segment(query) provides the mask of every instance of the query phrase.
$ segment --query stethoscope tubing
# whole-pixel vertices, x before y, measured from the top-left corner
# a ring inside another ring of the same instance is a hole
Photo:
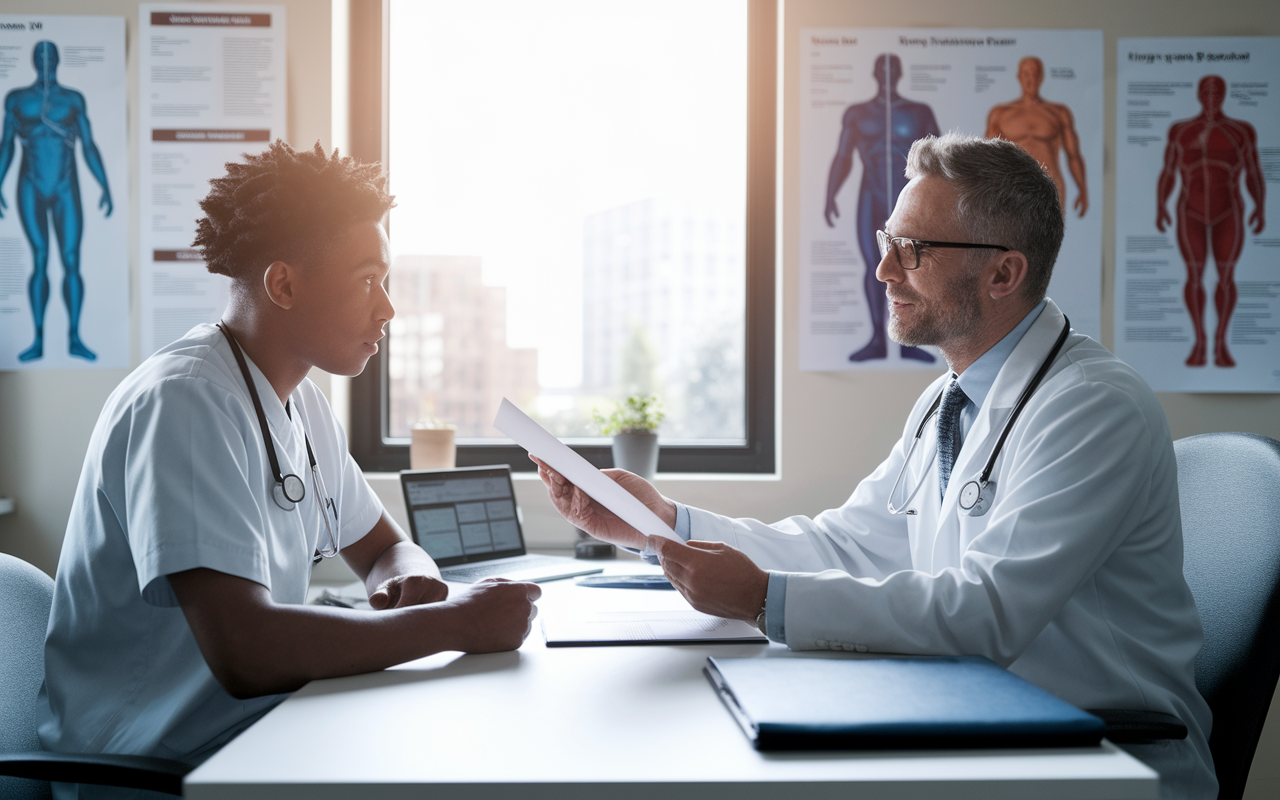
[[[987,485],[995,463],[1013,426],[1035,390],[1040,384],[1058,355],[1070,332],[1069,318],[1064,315],[1064,325],[1053,346],[1033,377],[1021,393],[979,478],[971,482],[979,485],[979,502],[981,498],[981,489]],[[894,507],[893,498],[899,486],[912,456],[921,438],[928,421],[936,414],[946,390],[945,385],[929,408],[919,424],[898,475],[891,490],[887,504],[890,514],[903,514],[926,481],[921,480],[900,507]]]
[[[294,473],[283,475],[260,397],[238,342],[223,323],[219,322],[217,326],[226,337],[245,381],[257,416],[262,436],[276,486],[285,500],[297,506],[306,496],[305,482]],[[321,514],[327,527],[331,526],[328,514],[333,513],[333,525],[337,524],[336,508],[331,497],[326,496],[314,453],[304,427],[303,434],[313,481]],[[313,562],[336,555],[340,548],[333,529],[329,528],[330,548],[318,548]]]
[[[1013,426],[1035,390],[1041,382],[1059,353],[1070,332],[1070,321],[1064,314],[1064,325],[1048,355],[1033,378],[1024,389],[1016,403],[1014,408],[981,475],[979,480],[983,485],[988,481],[996,460]]]
[[[224,324],[220,322],[216,325],[226,336],[248,388],[255,410],[274,478],[287,500],[295,504],[300,503],[305,496],[305,483],[296,475],[291,473],[287,475],[282,473],[263,407],[251,374],[237,341]],[[307,435],[304,430],[304,441],[308,455],[310,467],[314,470],[317,464]],[[291,492],[289,488],[290,478],[299,486],[299,492]]]

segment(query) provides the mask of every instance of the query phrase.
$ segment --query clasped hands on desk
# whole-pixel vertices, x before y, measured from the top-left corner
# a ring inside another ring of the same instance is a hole
[[[1048,750],[798,753],[764,754],[754,750],[701,674],[707,655],[775,657],[859,657],[851,654],[793,653],[779,644],[590,647],[547,649],[537,621],[520,650],[488,655],[440,654],[377,673],[313,682],[289,698],[187,777],[185,795],[196,800],[274,798],[432,798],[544,797],[600,799],[689,797],[776,800],[786,797],[823,798],[1155,798],[1158,792],[1155,772],[1105,740],[1099,748]],[[689,608],[676,592],[578,587],[572,579],[544,584],[539,616],[568,613],[588,606],[602,610],[668,610]],[[656,569],[630,561],[609,564],[607,572],[633,573]]]

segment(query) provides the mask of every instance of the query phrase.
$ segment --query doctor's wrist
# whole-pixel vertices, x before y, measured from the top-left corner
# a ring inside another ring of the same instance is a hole
[[[749,616],[747,620],[758,627],[763,631],[766,619],[768,589],[769,585],[769,573],[759,569],[755,584],[752,588],[751,601],[749,608]]]

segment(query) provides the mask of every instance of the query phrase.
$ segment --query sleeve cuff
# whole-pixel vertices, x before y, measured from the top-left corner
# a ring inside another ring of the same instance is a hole
[[[673,531],[687,543],[692,537],[691,530],[691,518],[688,509],[685,505],[676,502],[676,523]]]
[[[135,564],[143,600],[150,605],[162,608],[175,608],[180,605],[167,579],[168,575],[199,568],[208,569],[254,582],[271,589],[270,570],[266,556],[253,547],[218,546],[209,544],[195,545],[188,543],[168,543],[149,551],[139,563]]]
[[[646,549],[642,550],[618,544],[617,547],[622,550],[640,556],[642,560],[652,565],[659,565],[660,563],[656,551],[646,545]]]
[[[348,520],[342,520],[339,524],[339,545],[340,551],[362,540],[379,522],[383,514],[384,508],[379,498],[370,491],[369,496],[359,511]],[[321,538],[317,540],[319,545],[328,546],[322,527]]]
[[[785,614],[786,594],[788,573],[770,571],[769,576],[766,601],[765,634],[770,640],[785,644]]]
[[[676,523],[674,531],[683,541],[688,542],[691,538],[691,528],[690,515],[686,506],[676,503]],[[638,555],[649,564],[658,565],[659,561],[656,552],[647,546],[643,551],[624,546],[618,545],[621,549]]]

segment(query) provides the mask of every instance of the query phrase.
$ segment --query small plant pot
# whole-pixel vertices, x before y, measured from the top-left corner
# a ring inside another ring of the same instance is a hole
[[[636,474],[648,480],[653,480],[657,468],[659,452],[658,434],[650,432],[648,433],[617,433],[612,438],[612,453],[614,466]]]

